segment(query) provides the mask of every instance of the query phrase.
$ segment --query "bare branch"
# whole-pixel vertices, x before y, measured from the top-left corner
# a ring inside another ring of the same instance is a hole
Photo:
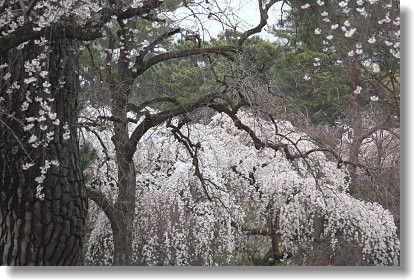
[[[381,123],[365,130],[359,135],[356,135],[356,137],[355,141],[362,141],[370,136],[376,131],[379,129],[388,129],[391,123],[391,116],[389,115],[387,115],[384,121]]]
[[[292,160],[294,157],[289,150],[287,144],[281,143],[274,143],[266,142],[262,141],[250,127],[242,123],[235,113],[231,109],[224,105],[215,103],[213,103],[208,106],[218,112],[224,113],[230,117],[233,121],[234,124],[238,129],[246,131],[253,141],[255,148],[259,150],[259,149],[267,147],[277,151],[281,149],[284,151],[287,159]]]
[[[185,114],[194,110],[201,107],[208,106],[214,99],[222,94],[227,91],[227,86],[222,86],[216,91],[201,97],[195,101],[177,106],[173,108],[164,111],[153,115],[147,114],[143,121],[137,126],[133,132],[130,137],[129,144],[129,157],[132,158],[136,150],[136,146],[143,135],[151,128],[161,124],[171,118],[181,115]]]
[[[344,160],[335,152],[331,149],[325,148],[317,148],[304,152],[302,152],[298,149],[296,144],[289,139],[289,138],[279,134],[278,135],[283,137],[290,142],[296,149],[299,153],[293,153],[288,149],[288,144],[282,143],[275,143],[262,141],[249,126],[243,124],[234,111],[224,105],[215,103],[211,103],[209,107],[217,111],[217,112],[224,113],[230,117],[233,121],[234,125],[241,130],[246,131],[253,141],[255,148],[259,150],[259,149],[267,147],[273,149],[274,151],[278,151],[282,149],[285,154],[286,159],[292,161],[296,159],[304,159],[313,153],[318,152],[328,152],[335,158],[338,163],[338,167],[341,167],[342,164],[351,165],[355,167],[359,167],[369,174],[370,172],[368,168],[362,164],[350,161]]]
[[[178,126],[175,126],[170,122],[167,123],[167,127],[172,128],[172,132],[174,137],[178,142],[183,144],[192,159],[192,164],[195,170],[194,174],[199,180],[203,189],[204,193],[209,201],[213,201],[208,191],[206,184],[206,180],[203,175],[200,166],[198,156],[198,151],[200,147],[199,143],[194,144],[189,137],[182,134],[180,130],[183,125],[189,121],[185,120],[179,123]]]
[[[100,191],[96,189],[90,187],[86,187],[86,189],[87,197],[95,202],[102,210],[105,213],[109,220],[112,226],[116,226],[117,225],[116,212],[117,211],[112,202]],[[112,229],[115,230],[117,229]]]
[[[130,103],[127,104],[127,110],[135,113],[138,115],[142,115],[145,113],[141,111],[149,106],[159,103],[163,103],[166,102],[171,103],[177,106],[181,106],[181,105],[177,100],[176,98],[169,96],[160,96],[162,97],[157,97],[141,103],[142,104],[137,105]]]
[[[247,38],[254,34],[259,33],[267,23],[268,17],[268,12],[271,7],[277,2],[281,0],[271,0],[265,5],[263,5],[263,0],[258,0],[259,7],[260,13],[260,21],[258,25],[248,30],[241,35],[238,41],[238,46],[241,47]]]
[[[146,54],[150,51],[152,50],[159,44],[166,39],[180,32],[181,30],[181,28],[177,28],[172,30],[171,30],[162,34],[153,41],[146,47],[140,52],[139,56],[137,56],[136,61],[137,64],[139,64],[143,62],[143,59]]]
[[[137,66],[137,72],[135,73],[135,77],[139,76],[151,67],[161,62],[166,61],[172,59],[192,56],[197,55],[212,54],[212,53],[221,55],[226,56],[230,53],[235,53],[239,51],[239,48],[231,46],[215,46],[217,47],[203,48],[198,48],[183,50],[176,51],[164,53],[157,55],[149,59],[142,64]]]

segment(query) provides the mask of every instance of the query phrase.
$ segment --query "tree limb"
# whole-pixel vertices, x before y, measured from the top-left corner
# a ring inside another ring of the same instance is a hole
[[[146,47],[142,50],[138,56],[137,56],[136,61],[137,67],[141,62],[142,64],[144,56],[151,50],[153,49],[159,44],[166,39],[180,32],[181,30],[181,28],[178,28],[171,30],[162,34],[153,41]]]
[[[268,229],[264,228],[251,228],[244,226],[240,226],[236,223],[232,221],[231,224],[231,226],[235,228],[240,230],[243,234],[250,236],[255,235],[267,236],[271,236],[271,233]]]
[[[130,111],[131,111],[139,115],[141,115],[143,114],[142,110],[146,107],[153,105],[153,104],[162,103],[166,102],[171,103],[177,106],[181,106],[181,105],[177,100],[176,98],[169,96],[160,96],[162,97],[157,97],[141,103],[142,104],[137,105],[130,103],[127,104],[127,110]]]
[[[281,149],[284,151],[287,159],[292,160],[293,156],[289,150],[287,144],[281,143],[274,143],[266,142],[262,141],[250,127],[242,123],[240,119],[237,116],[231,109],[224,105],[215,103],[213,103],[208,106],[218,112],[224,113],[230,117],[233,121],[234,124],[238,129],[246,131],[253,141],[255,148],[259,150],[259,149],[267,147],[277,151]]]
[[[180,105],[175,107],[153,115],[147,114],[144,119],[135,129],[132,133],[129,140],[129,158],[132,158],[136,150],[136,146],[143,135],[151,128],[161,124],[171,118],[188,113],[196,109],[204,106],[208,106],[214,99],[222,94],[227,91],[227,86],[222,86],[216,91],[201,97],[195,101]]]
[[[174,51],[160,54],[155,56],[151,58],[139,65],[137,65],[137,70],[135,73],[135,78],[143,73],[151,67],[161,62],[172,59],[192,56],[197,55],[210,54],[212,53],[226,56],[227,54],[232,52],[235,53],[239,51],[239,48],[231,46],[215,46],[217,47],[203,48],[196,48],[184,50]]]
[[[268,16],[268,12],[271,7],[277,2],[281,0],[270,0],[264,7],[263,4],[263,0],[258,0],[259,7],[260,13],[260,21],[258,25],[248,30],[241,35],[237,43],[239,47],[241,47],[247,38],[254,34],[261,32],[262,28],[267,24]]]
[[[96,189],[90,187],[86,187],[86,189],[87,197],[95,202],[102,210],[105,213],[109,220],[112,226],[113,227],[117,225],[116,212],[117,211],[113,203],[100,191]],[[113,230],[117,230],[114,227]]]

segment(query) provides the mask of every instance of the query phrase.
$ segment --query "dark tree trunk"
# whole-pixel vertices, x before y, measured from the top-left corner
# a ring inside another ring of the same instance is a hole
[[[0,265],[82,265],[82,246],[83,228],[87,206],[82,173],[79,167],[79,154],[77,134],[77,103],[78,77],[76,73],[75,45],[71,41],[62,39],[51,43],[47,59],[50,87],[54,100],[51,104],[60,121],[60,125],[54,128],[54,138],[48,147],[34,148],[27,143],[31,133],[21,129],[26,117],[37,114],[39,106],[34,102],[26,112],[22,112],[21,107],[26,91],[22,89],[16,94],[7,94],[0,82],[0,94],[4,99],[0,104],[0,244]],[[36,56],[38,51],[37,47],[30,43],[22,50],[11,50],[2,62],[11,65],[12,79],[24,85],[24,62]],[[45,159],[57,159],[60,166],[52,166],[48,171],[43,185],[44,199],[37,198],[35,178],[40,175],[39,167],[44,164]],[[62,126],[65,122],[69,125],[70,139],[64,140]],[[22,164],[28,161],[28,154],[33,160],[34,166],[27,170],[22,170]],[[63,77],[65,82],[63,86],[59,83]],[[0,71],[0,81],[3,79]]]
[[[121,78],[112,90],[112,107],[111,109],[112,115],[117,121],[114,122],[114,135],[112,139],[114,143],[116,152],[116,158],[118,170],[118,196],[114,205],[116,216],[116,225],[112,225],[114,245],[114,254],[113,265],[121,266],[132,265],[132,231],[135,212],[135,204],[136,196],[135,192],[136,186],[136,172],[133,159],[130,155],[130,144],[128,131],[127,108],[127,103],[132,83]]]
[[[132,264],[132,258],[133,224],[135,213],[135,195],[136,177],[134,164],[133,162],[129,162],[118,169],[119,174],[123,174],[117,178],[121,180],[119,184],[119,191],[118,198],[114,206],[116,210],[116,223],[117,221],[116,229],[112,226],[113,231],[114,249],[114,254],[113,265],[121,266],[130,265]],[[119,156],[117,161],[120,161]]]

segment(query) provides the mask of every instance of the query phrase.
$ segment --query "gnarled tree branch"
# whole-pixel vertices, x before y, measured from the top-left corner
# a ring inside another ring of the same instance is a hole
[[[151,128],[161,124],[171,118],[181,115],[185,114],[194,110],[201,107],[208,106],[213,100],[227,91],[227,86],[222,86],[216,91],[201,97],[195,101],[180,105],[153,115],[147,113],[144,119],[135,129],[132,133],[129,140],[129,151],[128,155],[131,159],[136,150],[136,146],[143,135]]]
[[[87,197],[95,202],[107,216],[112,226],[113,226],[117,225],[116,212],[117,211],[113,203],[100,191],[96,189],[90,187],[86,187],[86,189]],[[113,228],[113,230],[117,230],[115,229]]]
[[[239,51],[239,48],[232,46],[215,46],[217,47],[201,48],[197,48],[182,50],[163,53],[150,58],[137,66],[137,70],[135,73],[135,78],[142,74],[151,67],[161,62],[177,58],[188,57],[196,55],[213,54],[217,54],[225,56],[228,56],[229,53],[235,53]]]
[[[263,0],[258,0],[260,15],[260,21],[258,25],[248,30],[241,35],[237,43],[239,47],[241,47],[247,38],[254,34],[259,33],[267,23],[268,17],[268,12],[273,5],[280,0],[271,0],[265,5],[264,6]]]

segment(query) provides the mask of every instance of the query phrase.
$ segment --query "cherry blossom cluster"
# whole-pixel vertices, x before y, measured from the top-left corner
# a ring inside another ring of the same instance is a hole
[[[137,173],[137,194],[136,215],[133,227],[134,237],[133,247],[135,263],[154,265],[190,265],[242,264],[246,253],[242,248],[248,242],[244,233],[244,228],[257,229],[268,228],[268,219],[279,220],[276,231],[281,237],[281,248],[288,253],[296,253],[299,246],[311,249],[315,236],[314,220],[322,216],[324,230],[321,237],[330,241],[333,256],[337,245],[337,235],[341,234],[345,239],[358,242],[367,261],[379,265],[398,264],[399,243],[392,215],[378,204],[365,202],[354,198],[348,194],[349,180],[345,169],[341,169],[322,152],[314,152],[303,158],[288,160],[283,151],[269,148],[255,149],[251,137],[245,132],[238,130],[228,116],[217,113],[208,124],[193,123],[183,127],[180,131],[200,147],[198,156],[202,180],[196,176],[193,161],[185,147],[172,136],[171,128],[164,126],[152,129],[141,139],[135,158]],[[270,143],[286,143],[291,153],[308,151],[317,147],[306,134],[299,132],[290,122],[278,120],[274,123],[263,119],[253,113],[239,112],[238,116],[241,121],[253,129],[259,138]],[[112,243],[108,221],[97,208],[92,208],[92,216],[99,216],[94,223],[99,230],[94,230],[87,246],[87,260],[96,263],[96,257],[102,255],[112,255],[112,248],[104,247]],[[95,177],[103,178],[115,170],[101,169],[102,162],[98,160],[90,166]],[[103,184],[99,188],[110,197],[116,196],[116,188]],[[87,138],[101,154],[100,142],[90,133]],[[101,139],[110,139],[111,130],[98,131]],[[259,248],[265,248],[270,244],[264,241],[254,243]],[[110,259],[98,264],[110,264]],[[174,120],[173,125],[179,122]]]
[[[1,84],[7,86],[4,92],[9,96],[23,96],[20,108],[23,115],[22,128],[27,134],[26,142],[31,150],[46,151],[50,143],[58,137],[57,132],[61,130],[63,140],[70,140],[70,130],[68,124],[61,122],[54,108],[55,97],[49,77],[48,62],[50,51],[50,41],[43,36],[38,39],[24,42],[17,46],[15,56],[23,55],[27,49],[36,50],[37,55],[24,61],[24,75],[22,81],[15,81],[10,69],[14,66],[6,63],[0,66],[0,71],[2,79]],[[33,26],[33,32],[40,31],[74,12],[75,3],[79,8],[86,4],[90,1],[55,0],[25,1],[10,1],[0,1],[0,7],[5,8],[0,17],[0,26],[1,36],[13,35],[19,27],[26,25]],[[52,166],[59,167],[59,162],[55,159],[49,158],[46,153],[40,152],[42,159],[34,158],[28,155],[25,162],[22,162],[22,170],[28,170],[37,165],[39,161],[39,174],[35,179],[36,185],[36,197],[44,200],[43,185],[48,171]],[[64,86],[65,82],[63,76],[59,81],[57,88]],[[31,3],[34,4],[29,13],[25,14]],[[0,103],[6,99],[1,95]]]
[[[54,94],[51,90],[51,85],[48,79],[47,63],[49,48],[47,39],[43,38],[34,42],[37,46],[43,48],[39,56],[29,61],[26,61],[24,66],[26,78],[24,80],[25,100],[22,104],[22,112],[29,112],[29,114],[25,119],[25,125],[23,129],[28,132],[30,136],[27,143],[34,149],[47,149],[50,143],[55,140],[57,130],[62,125],[63,133],[63,140],[70,140],[70,131],[67,123],[62,124],[53,108],[54,104]],[[36,196],[43,200],[44,196],[42,193],[43,183],[46,178],[46,174],[52,165],[59,167],[59,162],[55,159],[45,158],[42,166],[40,166],[40,175],[35,178],[37,185]],[[23,163],[23,169],[26,170],[33,166],[33,162]],[[61,80],[59,86],[63,86],[65,80]],[[37,111],[37,115],[32,113]]]
[[[350,65],[361,65],[357,67],[362,71],[380,79],[380,74],[388,72],[390,66],[389,60],[398,65],[400,57],[400,21],[398,1],[389,0],[385,1],[364,0],[352,1],[344,0],[337,3],[328,4],[323,1],[310,2],[300,6],[301,12],[305,13],[309,11],[320,14],[320,18],[314,31],[314,35],[322,39],[323,46],[321,51],[332,58],[325,61],[330,64],[333,59],[336,65],[344,67],[345,71],[349,71]],[[353,87],[354,94],[360,94],[370,91],[362,84]],[[320,57],[315,57],[318,61],[314,63],[315,71],[321,66]],[[375,94],[370,97],[371,101],[379,101],[379,96]],[[308,82],[311,78],[311,74],[306,74],[304,78]],[[384,60],[387,55],[383,50],[388,53],[388,58]]]

